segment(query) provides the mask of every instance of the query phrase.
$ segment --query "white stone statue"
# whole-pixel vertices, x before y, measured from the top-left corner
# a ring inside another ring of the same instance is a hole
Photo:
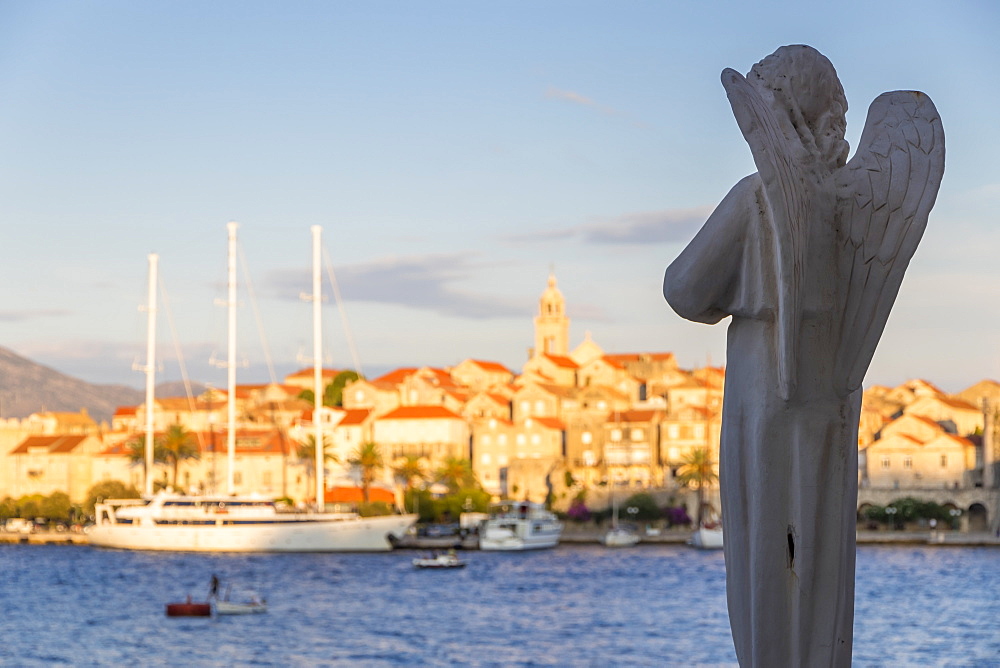
[[[673,309],[684,318],[712,325],[730,314],[720,458],[720,473],[730,624],[741,667],[785,668],[851,665],[856,538],[857,443],[862,383],[909,262],[922,235],[944,171],[944,132],[935,106],[923,92],[885,92],[872,103],[857,153],[848,163],[845,136],[847,100],[832,64],[809,46],[785,46],[755,65],[745,78],[728,68],[721,77],[739,126],[750,147],[758,172],[743,179],[730,191],[699,232],[666,271],[663,293]]]

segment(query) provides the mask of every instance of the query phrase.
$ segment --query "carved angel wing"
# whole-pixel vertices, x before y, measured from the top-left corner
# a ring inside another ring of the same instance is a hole
[[[928,96],[917,91],[896,91],[882,94],[871,104],[856,156],[838,172],[838,192],[843,245],[839,270],[848,280],[837,355],[835,379],[844,383],[843,391],[850,392],[860,387],[886,323],[908,264],[923,234],[930,211],[936,198],[944,170],[945,144],[943,128],[937,110]]]
[[[796,383],[795,371],[798,346],[798,328],[801,317],[801,293],[808,237],[806,227],[808,223],[809,197],[802,160],[803,146],[788,117],[774,112],[771,101],[763,97],[767,92],[754,87],[738,72],[728,68],[722,72],[722,81],[739,127],[749,145],[769,203],[777,270],[778,304],[777,308],[778,364],[779,389],[783,398],[787,401],[795,391]]]

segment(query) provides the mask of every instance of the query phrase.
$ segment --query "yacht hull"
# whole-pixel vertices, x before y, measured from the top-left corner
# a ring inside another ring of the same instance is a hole
[[[416,515],[392,515],[349,519],[308,519],[297,521],[197,524],[164,524],[148,522],[137,524],[100,524],[93,527],[89,534],[90,544],[100,547],[135,550],[213,552],[369,552],[388,551],[393,548],[392,540],[400,538],[417,519]]]

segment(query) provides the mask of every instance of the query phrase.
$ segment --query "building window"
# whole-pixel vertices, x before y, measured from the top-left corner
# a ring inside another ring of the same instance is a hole
[[[599,400],[597,403],[597,409],[600,410],[606,410],[607,408],[607,402],[603,400]]]
[[[673,439],[677,439],[679,436],[679,425],[669,425],[667,430],[668,438]]]
[[[591,432],[586,431],[581,434],[581,441],[584,445],[588,445],[592,443],[593,437]]]
[[[507,443],[507,435],[505,434],[500,434],[498,437],[498,444],[502,446],[506,445]]]
[[[642,441],[644,438],[644,431],[640,428],[635,428],[631,430],[631,441]]]
[[[592,450],[585,450],[583,453],[583,460],[585,466],[594,466],[596,463],[596,459]]]
[[[537,400],[535,403],[535,410],[536,414],[541,415],[546,412],[546,408],[545,404],[543,400]]]
[[[483,466],[489,466],[491,463],[491,457],[489,453],[483,453],[481,456],[481,462]]]
[[[621,441],[622,433],[620,429],[612,429],[610,436],[610,440],[613,442],[617,442]]]
[[[516,443],[518,446],[522,446],[526,444],[526,439],[524,434],[517,434],[516,439]]]
[[[531,411],[531,406],[530,401],[521,401],[521,412],[529,416]]]
[[[241,472],[237,471],[235,471],[233,475],[233,481],[235,485],[241,485],[242,483],[242,476]]]
[[[677,461],[680,457],[679,448],[673,447],[668,449],[668,459],[671,461]]]
[[[509,461],[508,456],[505,454],[502,454],[498,455],[498,465],[502,467],[507,465]]]
[[[882,456],[881,461],[881,469],[886,470],[890,468],[890,460],[889,456]]]
[[[532,445],[539,445],[541,441],[540,436],[539,434],[532,434],[530,440]]]
[[[484,446],[489,446],[491,443],[491,439],[489,435],[483,435],[481,438],[481,444]]]
[[[903,461],[903,465],[904,469],[912,469],[912,457],[910,456],[904,456]]]
[[[942,454],[940,457],[940,464],[942,468],[943,468],[947,467],[948,463],[948,458],[946,454]]]

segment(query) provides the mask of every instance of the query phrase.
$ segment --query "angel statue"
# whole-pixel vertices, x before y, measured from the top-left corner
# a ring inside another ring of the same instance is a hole
[[[944,168],[944,134],[932,100],[920,91],[884,92],[872,103],[856,154],[848,163],[845,137],[847,100],[831,62],[814,48],[798,45],[782,47],[752,68],[745,78],[730,68],[721,73],[723,84],[758,171],[735,184],[695,237],[665,271],[664,296],[674,310],[685,319],[711,324],[732,315],[727,336],[727,367],[720,453],[720,468],[728,608],[737,656],[742,667],[786,668],[851,665],[855,574],[858,437],[862,382],[938,191]]]

